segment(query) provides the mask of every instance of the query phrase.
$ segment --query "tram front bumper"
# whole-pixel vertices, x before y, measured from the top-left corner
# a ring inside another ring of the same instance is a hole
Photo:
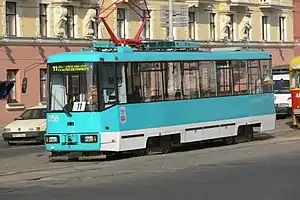
[[[49,133],[45,135],[45,146],[47,151],[52,152],[88,152],[111,151],[117,151],[118,147],[117,140],[113,140],[113,138],[109,143],[107,140],[107,135],[110,135],[110,139],[111,138],[113,134],[101,133],[93,133],[63,134],[59,134]]]

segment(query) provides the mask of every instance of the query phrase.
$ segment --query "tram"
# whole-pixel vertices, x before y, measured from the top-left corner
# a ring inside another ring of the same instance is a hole
[[[274,95],[272,89],[271,54],[263,51],[231,51],[201,52],[197,50],[200,46],[192,42],[150,42],[139,49],[126,46],[116,46],[112,43],[103,43],[95,42],[93,48],[79,52],[68,52],[52,55],[48,59],[48,76],[49,92],[47,122],[47,132],[45,136],[45,144],[47,151],[51,152],[51,158],[60,157],[95,157],[117,153],[130,152],[140,155],[148,154],[153,149],[158,148],[164,153],[170,152],[173,146],[193,142],[221,139],[227,144],[234,144],[239,137],[249,141],[253,140],[253,128],[257,128],[261,131],[274,130],[276,117],[274,103]]]
[[[150,19],[150,13],[146,0],[142,7],[129,0],[119,0],[112,2],[107,8],[101,8],[98,18],[106,28],[112,42],[104,43],[94,41],[92,49],[83,49],[79,52],[67,52],[49,56],[47,62],[49,96],[48,94],[47,129],[45,137],[45,146],[47,151],[51,152],[51,160],[58,158],[98,158],[107,155],[125,153],[133,153],[137,155],[145,155],[157,148],[164,153],[170,152],[174,146],[181,145],[186,143],[219,139],[223,140],[227,144],[233,144],[241,138],[247,141],[253,140],[253,128],[265,131],[274,129],[276,117],[272,84],[272,75],[271,54],[264,51],[234,51],[222,50],[206,52],[201,51],[200,42],[176,41],[153,41],[143,42],[140,38],[143,29]],[[117,38],[107,22],[108,17],[122,4],[127,4],[141,19],[141,23],[134,38]]]

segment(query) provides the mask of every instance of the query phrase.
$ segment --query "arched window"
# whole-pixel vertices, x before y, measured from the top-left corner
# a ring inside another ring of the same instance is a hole
[[[226,36],[228,40],[232,40],[231,29],[230,25],[226,25],[225,28],[225,30]]]
[[[244,39],[245,37],[248,41],[250,38],[250,28],[246,26],[244,29]]]

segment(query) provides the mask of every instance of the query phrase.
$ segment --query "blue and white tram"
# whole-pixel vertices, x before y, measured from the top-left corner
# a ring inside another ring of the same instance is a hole
[[[175,43],[168,43],[169,47],[178,50],[172,51],[156,47],[140,50],[135,50],[127,46],[114,47],[112,43],[105,46],[99,43],[94,44],[95,49],[90,51],[60,53],[49,57],[48,61],[49,101],[47,119],[47,132],[45,136],[45,144],[47,151],[52,152],[52,157],[76,155],[76,157],[82,157],[96,156],[118,152],[132,152],[142,155],[146,154],[152,149],[158,147],[165,153],[169,152],[174,144],[182,144],[192,142],[218,139],[222,139],[227,144],[233,144],[239,136],[249,141],[253,139],[253,126],[263,131],[275,129],[275,119],[274,96],[272,91],[271,54],[267,52],[257,51],[220,51],[216,52],[178,51],[196,46],[185,47],[181,44]]]

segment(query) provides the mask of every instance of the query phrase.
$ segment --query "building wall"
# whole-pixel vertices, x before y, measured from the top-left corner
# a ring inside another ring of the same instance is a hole
[[[300,0],[294,0],[294,39],[295,41],[299,41],[300,43],[300,28],[299,24],[300,16]],[[300,47],[296,47],[295,50],[295,56],[300,56]]]
[[[91,43],[91,39],[98,39],[105,40],[110,39],[102,21],[97,27],[96,20],[96,13],[108,7],[111,1],[100,1],[96,0],[67,2],[62,0],[48,0],[6,1],[0,0],[0,80],[7,80],[7,70],[17,70],[15,91],[17,103],[0,102],[0,125],[10,122],[26,108],[41,103],[40,92],[40,69],[46,69],[45,59],[51,54],[68,51],[76,51],[83,47],[88,47]],[[273,65],[286,65],[294,56],[294,38],[300,40],[300,30],[295,24],[293,29],[294,18],[299,19],[299,6],[295,6],[295,12],[293,16],[293,0],[266,0],[266,4],[259,0],[216,0],[212,1],[204,0],[187,0],[174,2],[174,5],[189,4],[189,12],[194,13],[195,19],[189,23],[189,27],[173,27],[174,40],[193,40],[198,41],[202,44],[203,48],[208,50],[215,47],[241,47],[247,44],[252,49],[257,49],[271,52],[273,56]],[[141,21],[137,14],[126,5],[119,6],[125,13],[124,19],[118,20],[116,9],[106,20],[115,34],[120,30],[124,30],[121,35],[128,39],[134,37]],[[167,39],[168,33],[167,28],[163,28],[160,23],[161,13],[161,5],[168,5],[168,0],[147,0],[148,7],[151,11],[149,22],[149,29],[145,31],[146,37],[142,34],[143,39],[150,40],[162,40]],[[28,90],[26,94],[21,94],[21,81],[24,76],[25,71],[28,78]],[[279,40],[279,16],[284,16],[284,40]],[[268,38],[263,40],[262,15],[268,16],[268,23],[266,27]],[[16,2],[15,14],[11,10],[7,13],[9,2]],[[233,39],[228,37],[226,30],[227,25],[233,34]],[[40,7],[40,3],[48,5],[44,14]],[[244,30],[249,22],[249,38]],[[112,8],[105,12],[100,16],[105,16]],[[143,7],[139,0],[133,1]],[[230,20],[230,14],[234,16],[231,24]],[[48,20],[44,28],[41,23]],[[295,5],[299,4],[300,0],[295,0]],[[73,18],[71,8],[75,9]],[[15,30],[6,28],[15,26]],[[7,20],[13,22],[7,24]],[[213,15],[214,22],[211,21]],[[42,27],[44,31],[40,31]],[[75,31],[67,31],[73,29]]]
[[[81,49],[78,47],[70,47],[48,46],[11,46],[7,47],[0,47],[0,66],[5,66],[5,67],[0,68],[0,80],[7,80],[7,70],[17,70],[15,86],[16,103],[9,103],[5,101],[0,101],[0,124],[6,124],[11,121],[16,117],[27,107],[34,106],[43,102],[43,100],[41,97],[41,80],[40,69],[46,69],[46,65],[44,61],[44,58],[56,53],[70,51],[77,51]],[[22,94],[21,89],[22,79],[25,75],[28,79],[28,88],[26,94]]]

